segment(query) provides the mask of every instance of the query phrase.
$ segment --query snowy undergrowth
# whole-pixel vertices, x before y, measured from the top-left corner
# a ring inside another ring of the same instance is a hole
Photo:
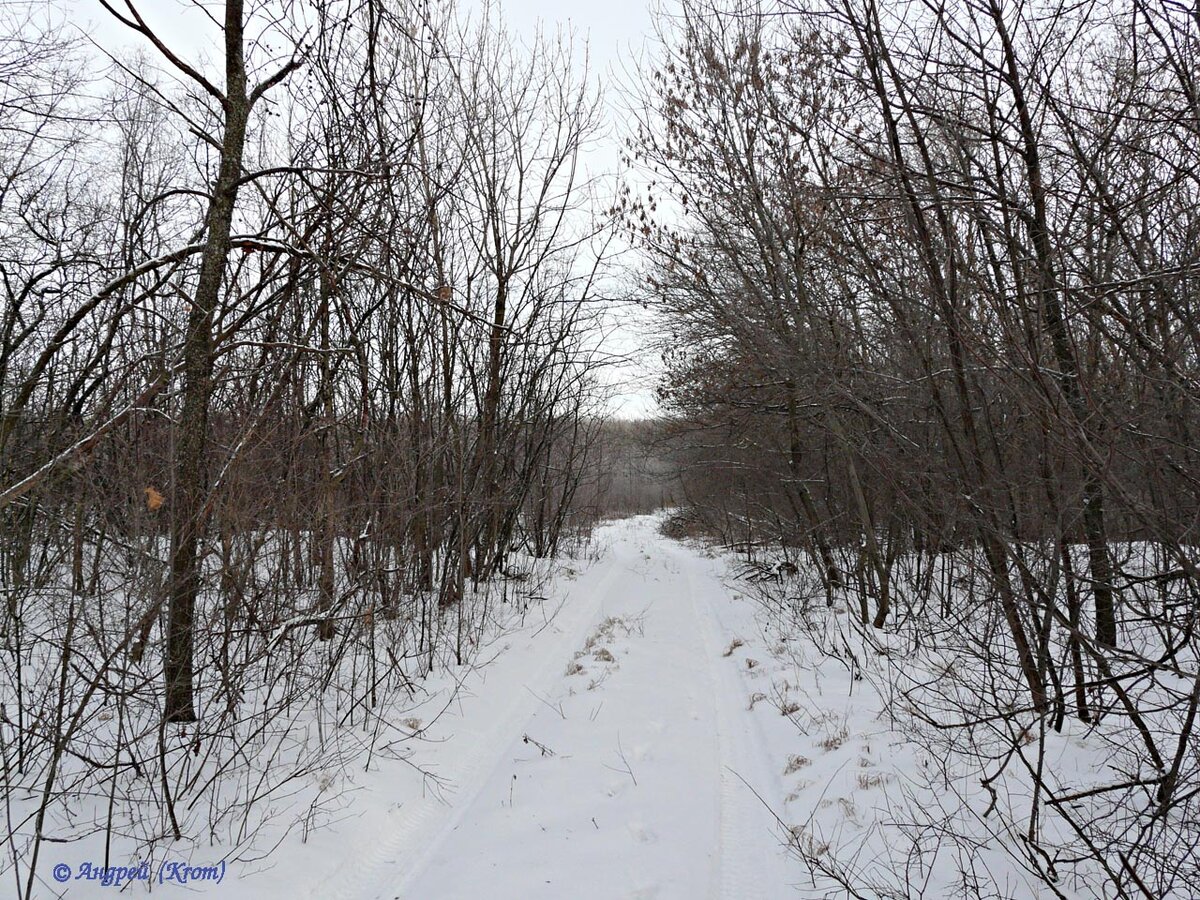
[[[939,573],[954,590],[948,616],[937,603],[921,606],[897,589],[893,618],[882,632],[857,624],[858,598],[839,596],[828,609],[816,579],[803,567],[772,567],[779,580],[747,579],[745,562],[697,542],[678,543],[657,533],[661,515],[605,525],[592,564],[560,563],[509,595],[477,595],[436,615],[434,668],[422,646],[420,615],[390,619],[352,608],[339,618],[340,666],[328,666],[310,627],[285,630],[271,671],[247,669],[240,683],[261,685],[241,696],[227,719],[216,714],[227,697],[208,692],[198,755],[193,734],[166,728],[167,771],[191,774],[169,783],[182,836],[173,839],[156,757],[158,730],[137,704],[156,703],[157,673],[148,666],[124,702],[90,705],[71,746],[93,762],[65,755],[43,834],[68,841],[43,844],[43,865],[175,859],[198,865],[228,862],[222,897],[339,900],[442,897],[602,900],[610,898],[957,897],[1105,897],[1105,851],[1124,852],[1138,835],[1146,846],[1129,859],[1154,879],[1153,860],[1176,860],[1174,895],[1187,897],[1195,860],[1187,802],[1196,785],[1194,761],[1186,762],[1181,805],[1159,821],[1145,813],[1152,786],[1111,787],[1150,774],[1141,736],[1110,690],[1091,689],[1092,722],[1032,713],[994,608],[961,571]],[[1140,624],[1132,602],[1122,622],[1125,647],[1110,663],[1156,744],[1167,747],[1195,657],[1188,645],[1148,677],[1137,675],[1138,657],[1153,654],[1157,635]],[[8,846],[27,846],[44,766],[9,791],[9,816],[26,816]],[[139,722],[142,730],[115,758],[140,765],[103,769],[105,739]],[[21,675],[53,694],[57,672],[49,655],[45,671]],[[104,889],[71,886],[68,897],[108,896]],[[452,649],[460,632],[467,652],[460,664]],[[1070,648],[1055,643],[1051,656],[1067,661]],[[44,897],[60,893],[45,874]],[[382,667],[389,648],[401,665]]]
[[[726,649],[727,661],[746,683],[747,707],[756,711],[787,792],[772,808],[791,836],[791,850],[808,875],[805,896],[1017,898],[1125,896],[1112,887],[1111,870],[1138,865],[1149,896],[1190,896],[1198,875],[1197,842],[1200,837],[1192,798],[1165,816],[1156,815],[1154,762],[1148,758],[1147,738],[1126,714],[1114,690],[1091,685],[1086,693],[1094,715],[1085,723],[1073,714],[1069,686],[1064,716],[1038,714],[1030,707],[995,603],[987,603],[962,573],[947,572],[955,616],[935,616],[901,598],[899,619],[880,632],[857,622],[858,602],[839,596],[829,608],[814,572],[760,559],[753,566],[729,553],[727,583],[749,615]],[[1183,727],[1195,664],[1194,648],[1186,644],[1169,665],[1146,673],[1144,663],[1163,654],[1163,636],[1140,622],[1134,600],[1123,619],[1124,648],[1110,666],[1157,746],[1170,748]],[[1193,749],[1184,764],[1189,791],[1195,792],[1198,760]],[[1051,642],[1050,653],[1065,666],[1070,657],[1062,640]]]
[[[164,862],[224,866],[239,884],[255,872],[269,872],[322,829],[356,813],[356,796],[382,766],[411,772],[423,790],[440,791],[438,775],[413,759],[413,748],[497,654],[510,634],[544,626],[562,600],[552,587],[570,579],[587,560],[543,561],[513,557],[508,577],[468,590],[462,601],[440,609],[436,597],[408,594],[389,609],[378,594],[341,576],[334,639],[318,640],[311,622],[315,591],[285,582],[267,566],[249,571],[237,590],[252,595],[260,618],[248,620],[230,604],[228,589],[201,595],[196,667],[198,723],[163,725],[160,656],[133,652],[139,611],[148,599],[129,586],[142,583],[116,559],[100,586],[103,603],[52,583],[24,591],[0,656],[0,733],[3,737],[5,844],[0,863],[1,895],[24,893],[37,849],[33,896],[83,896],[112,889],[73,878],[89,864],[96,869],[147,863],[153,879],[136,879],[124,890],[148,890]],[[51,876],[55,866],[68,866],[74,877],[64,885]],[[210,583],[229,587],[215,568]]]

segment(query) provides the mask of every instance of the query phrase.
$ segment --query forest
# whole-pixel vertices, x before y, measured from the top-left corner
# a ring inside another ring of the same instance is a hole
[[[932,765],[862,827],[870,852],[798,824],[783,797],[757,796],[774,820],[737,840],[778,848],[810,893],[763,888],[765,897],[1192,897],[1200,892],[1200,10],[1176,0],[673,0],[649,8],[650,30],[618,73],[593,70],[586,38],[551,26],[518,35],[501,5],[372,0],[231,0],[177,4],[215,39],[205,53],[165,36],[156,0],[96,0],[87,7],[121,43],[88,34],[75,3],[16,0],[0,8],[0,742],[5,830],[0,895],[93,896],[48,872],[74,847],[102,865],[176,851],[258,867],[356,810],[342,777],[392,763],[419,774],[421,789],[450,782],[405,749],[429,728],[421,702],[449,710],[532,619],[600,603],[584,663],[609,662],[657,620],[610,612],[603,573],[667,564],[664,635],[698,627],[733,654],[760,627],[788,673],[766,749],[809,736],[791,685],[844,672],[851,700]],[[635,418],[614,416],[611,400],[631,363],[612,339],[634,329],[655,386]],[[681,603],[718,555],[727,596],[750,601],[759,619],[736,626],[707,586],[699,626]],[[556,755],[528,730],[554,705],[514,674],[531,707],[495,724],[543,759]],[[747,680],[748,703],[717,705],[725,731],[745,730],[761,693]],[[1023,889],[970,860],[984,851],[1004,858]],[[952,813],[922,811],[938,782]],[[758,896],[727,877],[717,896]],[[639,785],[618,734],[619,766]]]
[[[710,534],[749,553],[782,552],[804,586],[776,592],[802,618],[812,605],[849,604],[862,632],[889,635],[877,652],[939,653],[944,672],[893,664],[886,677],[934,743],[974,757],[985,786],[1010,769],[1028,785],[1023,819],[1004,823],[1022,836],[1028,863],[1054,886],[1065,858],[1078,853],[1102,870],[1103,896],[1190,896],[1198,890],[1198,644],[1197,291],[1200,286],[1200,13],[1176,3],[913,2],[894,6],[848,1],[771,7],[690,3],[670,22],[628,153],[653,173],[651,187],[621,199],[623,221],[649,255],[644,278],[664,321],[665,377],[659,391],[671,419],[686,502],[676,529]],[[1073,718],[1110,743],[1105,775],[1083,786],[1046,762],[1046,732],[1058,732]],[[1071,852],[1041,844],[1044,818],[1073,836]]]

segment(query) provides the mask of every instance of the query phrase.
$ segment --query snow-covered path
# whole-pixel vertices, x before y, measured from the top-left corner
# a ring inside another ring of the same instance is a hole
[[[311,884],[311,897],[380,898],[764,898],[787,897],[798,872],[786,858],[773,816],[758,798],[782,797],[780,778],[768,759],[741,672],[721,653],[743,624],[718,577],[721,565],[657,534],[653,519],[635,519],[604,529],[604,557],[568,586],[566,604],[546,628],[519,635],[469,688],[452,714],[440,717],[414,762],[435,770],[445,789],[414,796],[412,784],[396,783],[394,795],[376,779],[355,820],[316,835],[308,851],[337,847],[342,860],[334,873]],[[337,833],[358,838],[350,847],[338,841]]]

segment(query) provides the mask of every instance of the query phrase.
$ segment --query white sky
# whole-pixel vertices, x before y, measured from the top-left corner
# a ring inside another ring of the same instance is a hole
[[[596,2],[557,0],[494,0],[511,32],[528,41],[539,24],[551,33],[559,25],[581,42],[586,40],[591,73],[604,84],[608,122],[605,136],[587,155],[584,165],[594,174],[605,175],[610,185],[619,160],[620,120],[620,83],[627,82],[652,34],[651,0],[600,0]],[[194,0],[134,0],[140,14],[170,48],[189,61],[211,60],[218,57],[218,31]],[[616,395],[609,406],[617,415],[633,417],[652,414],[657,410],[653,397],[654,367],[638,363],[614,369],[606,379]],[[96,0],[65,0],[65,7],[72,23],[105,50],[116,51],[146,43],[117,22]],[[604,344],[609,353],[640,358],[645,317],[635,312],[620,312],[618,326]],[[204,4],[218,20],[223,6],[218,0],[205,0]],[[479,9],[485,0],[463,0],[461,7],[467,11]],[[125,0],[112,0],[115,7],[121,9]]]
[[[544,28],[550,29],[557,24],[573,31],[577,39],[587,41],[590,71],[600,78],[605,89],[609,134],[588,156],[585,164],[597,171],[615,173],[619,162],[621,86],[629,81],[644,50],[653,43],[652,0],[594,0],[590,2],[575,0],[496,0],[510,29],[525,37],[531,36],[540,22]],[[642,350],[643,340],[640,333],[647,325],[647,317],[635,310],[619,311],[620,324],[605,342],[606,349],[612,353],[633,357],[630,364],[613,372],[613,389],[616,393],[609,407],[619,416],[636,417],[654,414],[657,410],[653,392],[657,368]],[[468,9],[481,3],[468,1],[464,5]]]

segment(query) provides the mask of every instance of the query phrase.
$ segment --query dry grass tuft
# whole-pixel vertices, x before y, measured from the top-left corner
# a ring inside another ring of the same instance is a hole
[[[811,764],[811,760],[805,756],[799,755],[790,755],[783,774],[790,775]]]

